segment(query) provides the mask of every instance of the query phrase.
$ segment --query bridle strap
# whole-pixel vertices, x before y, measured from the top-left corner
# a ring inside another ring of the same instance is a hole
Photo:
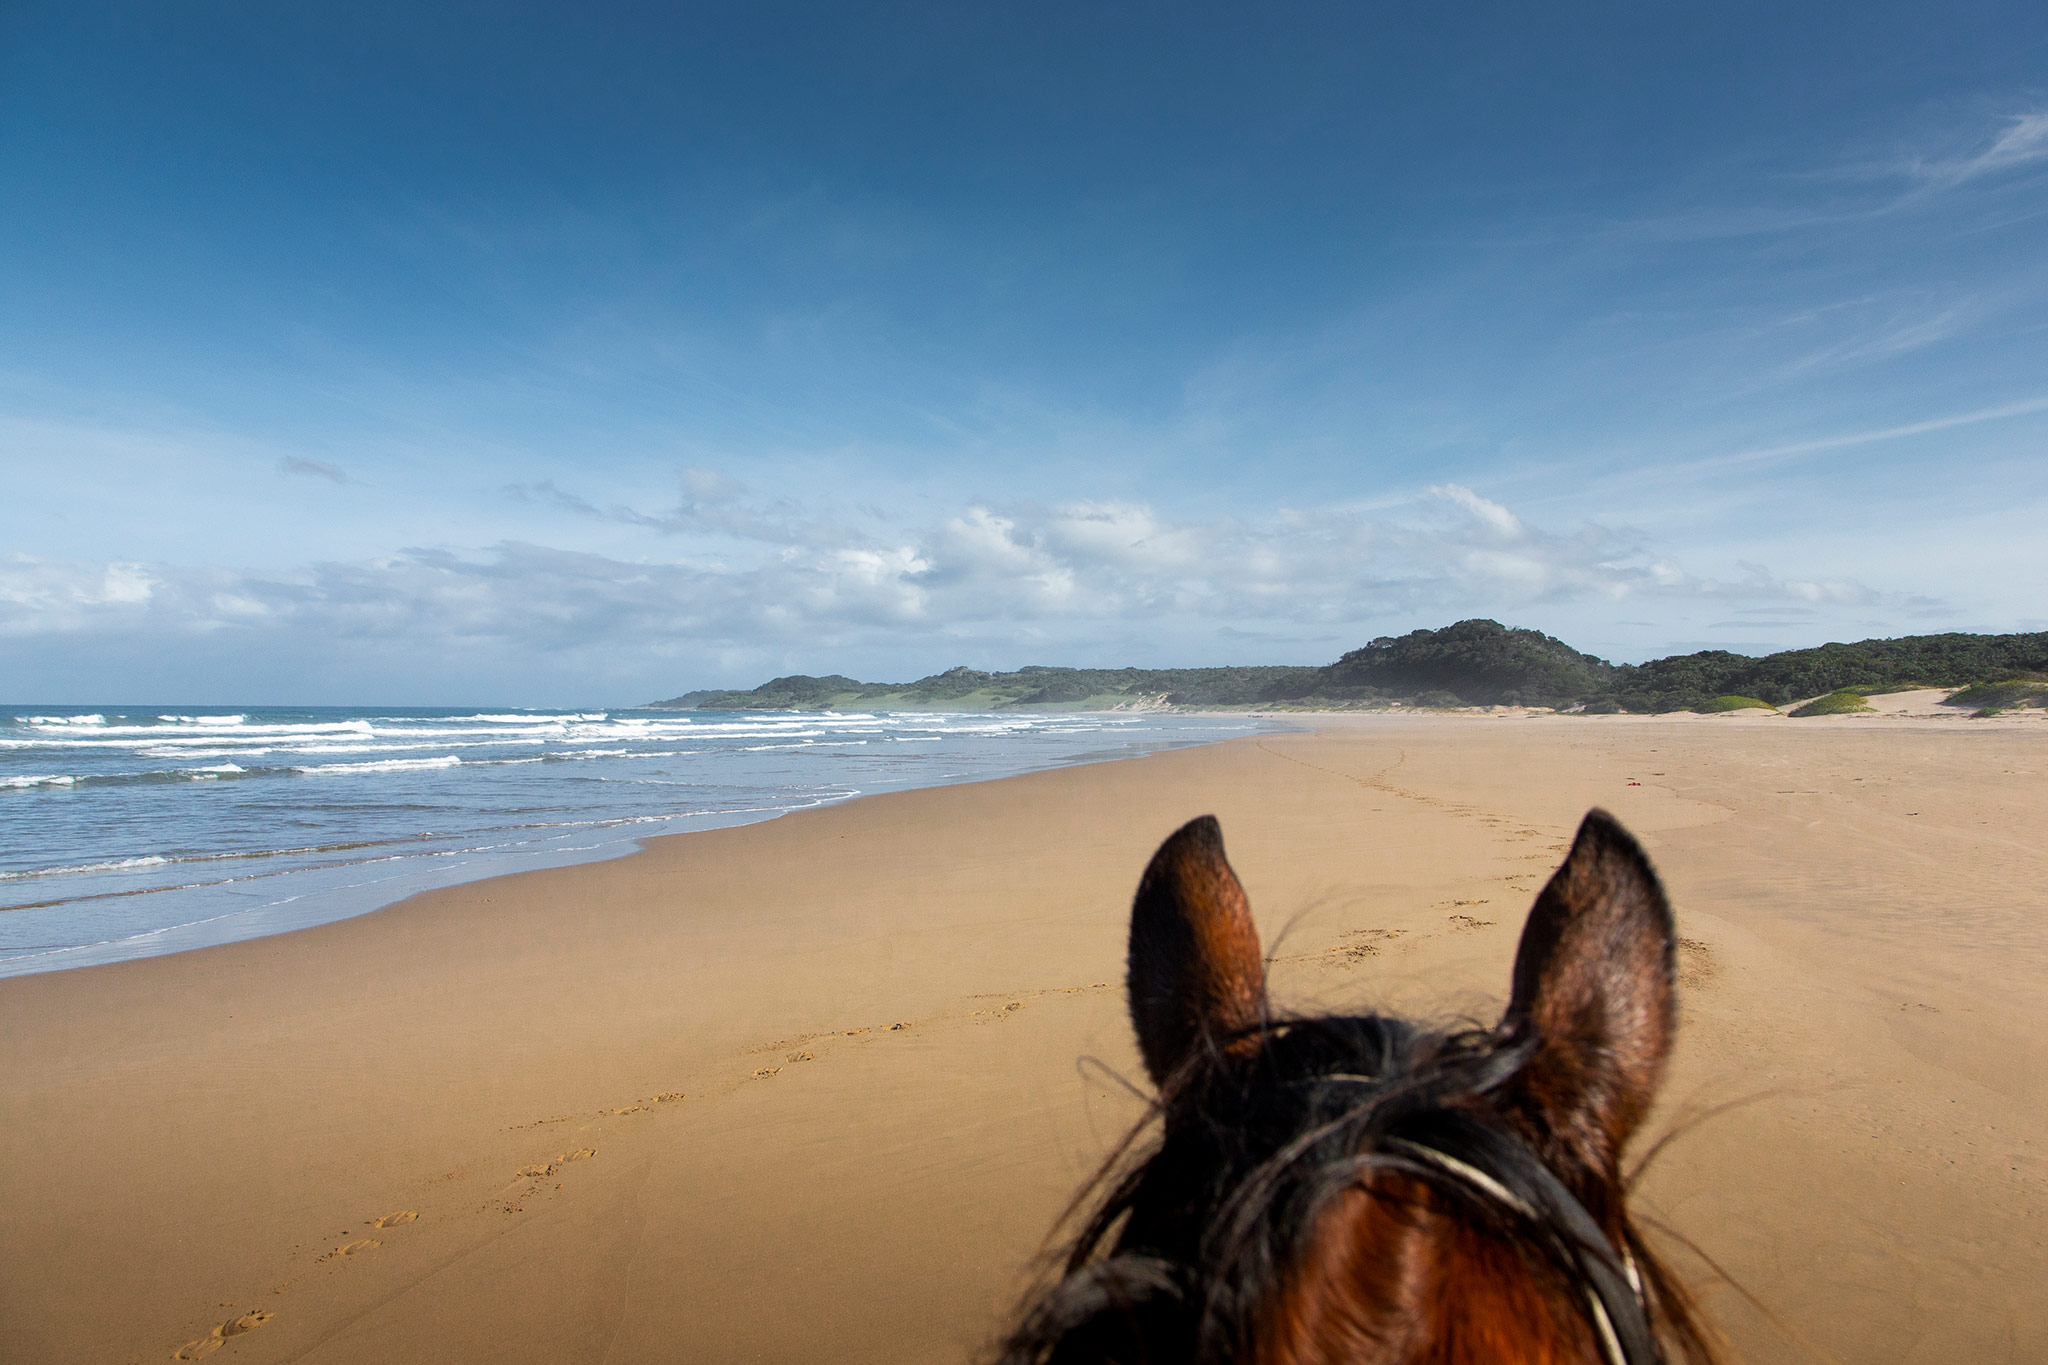
[[[1459,1126],[1457,1145],[1465,1154],[1457,1156],[1437,1145],[1401,1138],[1383,1138],[1378,1147],[1456,1181],[1460,1186],[1513,1213],[1546,1233],[1554,1251],[1581,1288],[1606,1365],[1661,1365],[1662,1358],[1649,1319],[1640,1273],[1625,1246],[1617,1251],[1582,1204],[1520,1140],[1475,1123]]]

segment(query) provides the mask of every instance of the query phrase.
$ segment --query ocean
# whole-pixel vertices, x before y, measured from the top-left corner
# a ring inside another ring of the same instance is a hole
[[[1219,740],[1266,728],[1259,719],[1150,713],[778,713],[442,708],[0,707],[0,977],[102,963],[237,941],[357,915],[427,889],[498,874],[621,856],[643,837],[743,824],[868,793],[972,781]]]

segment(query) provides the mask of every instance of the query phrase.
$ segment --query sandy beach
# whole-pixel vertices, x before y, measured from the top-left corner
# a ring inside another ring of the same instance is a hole
[[[1979,1362],[2048,1360],[2048,839],[2048,723],[1935,717],[1918,713],[1791,722],[1779,717],[1303,717],[1302,731],[980,784],[881,796],[738,829],[660,839],[629,859],[460,886],[343,923],[166,958],[0,981],[0,1360],[30,1362],[963,1361],[992,1339],[1066,1201],[1143,1108],[1120,988],[1128,897],[1156,842],[1191,815],[1216,813],[1272,954],[1275,997],[1301,1010],[1384,1007],[1433,1016],[1495,1017],[1524,911],[1588,806],[1607,806],[1638,834],[1663,873],[1685,935],[1681,1051],[1651,1135],[1677,1130],[1641,1182],[1639,1204],[1707,1252],[1753,1300],[1675,1244],[1671,1254],[1747,1361]]]

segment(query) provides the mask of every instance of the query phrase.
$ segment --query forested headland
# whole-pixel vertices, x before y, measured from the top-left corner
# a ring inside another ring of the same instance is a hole
[[[1438,629],[1378,638],[1323,666],[1243,666],[1171,669],[1092,669],[1032,665],[1013,672],[988,672],[961,667],[905,683],[866,683],[841,675],[779,677],[750,690],[695,691],[651,705],[662,708],[758,710],[1054,708],[1080,710],[1138,706],[1192,709],[1346,709],[1403,706],[1447,708],[1504,705],[1573,711],[1654,713],[1784,704],[1838,692],[1876,693],[1916,687],[1988,690],[1956,699],[1972,706],[1991,696],[2005,707],[2048,703],[2048,632],[1994,635],[1955,633],[1866,640],[1755,656],[1712,650],[1630,664],[1611,664],[1540,632],[1476,618]]]

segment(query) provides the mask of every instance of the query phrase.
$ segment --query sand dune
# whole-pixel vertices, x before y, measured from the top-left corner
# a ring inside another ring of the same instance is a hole
[[[1586,807],[1604,804],[1637,831],[1665,874],[1687,942],[1680,1063],[1654,1128],[1681,1130],[1643,1180],[1643,1203],[1717,1259],[1778,1322],[1678,1252],[1744,1359],[1865,1361],[2032,1361],[2048,1358],[2048,1237],[2048,875],[2048,725],[1916,717],[1912,704],[1871,718],[1315,718],[1309,731],[972,786],[879,797],[737,830],[667,839],[626,860],[470,885],[337,925],[173,957],[0,982],[0,1359],[31,1361],[935,1361],[967,1358],[992,1336],[1064,1203],[1141,1108],[1119,986],[1128,895],[1155,842],[1191,814],[1216,812],[1261,918],[1277,996],[1298,1006],[1494,1016],[1523,912]]]

